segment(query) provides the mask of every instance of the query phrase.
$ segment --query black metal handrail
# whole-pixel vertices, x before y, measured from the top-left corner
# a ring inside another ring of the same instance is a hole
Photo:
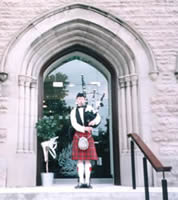
[[[163,166],[162,164],[148,147],[138,135],[134,133],[130,134],[128,134],[128,137],[131,138],[131,156],[132,174],[132,185],[133,189],[136,189],[136,183],[135,168],[135,164],[134,143],[136,143],[139,148],[144,155],[143,160],[143,164],[144,180],[145,196],[145,200],[149,200],[149,188],[148,175],[147,164],[147,160],[149,161],[152,166],[156,171],[157,172],[161,172],[163,173],[162,186],[162,192],[163,200],[168,200],[167,181],[165,178],[165,172],[170,172],[172,168],[173,167],[167,166]]]

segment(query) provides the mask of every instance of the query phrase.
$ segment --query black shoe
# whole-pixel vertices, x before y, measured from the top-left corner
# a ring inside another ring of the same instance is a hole
[[[87,188],[90,189],[94,188],[92,187],[91,184],[87,184]]]
[[[87,188],[87,184],[81,184],[80,188]]]
[[[79,189],[80,187],[80,185],[77,185],[76,184],[75,189]]]
[[[76,189],[85,188],[86,188],[86,184],[82,184],[80,183],[76,186],[75,187]]]
[[[94,188],[90,185],[92,184],[77,184],[79,185],[75,186],[76,189],[85,188],[91,189]]]
[[[82,183],[81,188],[86,188],[91,189],[92,188],[91,184],[83,184]]]

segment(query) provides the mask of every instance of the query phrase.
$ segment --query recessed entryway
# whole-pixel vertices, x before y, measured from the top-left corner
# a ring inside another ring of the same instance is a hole
[[[98,161],[93,161],[92,179],[94,178],[95,182],[101,183],[104,179],[109,183],[114,182],[113,137],[113,123],[117,123],[117,121],[113,122],[112,117],[112,109],[115,109],[116,102],[112,103],[112,94],[113,90],[111,85],[112,75],[104,65],[90,56],[81,52],[75,51],[65,56],[66,61],[61,63],[62,58],[58,59],[54,62],[44,71],[43,79],[43,98],[40,98],[41,100],[42,115],[53,116],[57,116],[61,125],[61,128],[59,132],[59,139],[57,151],[58,156],[57,160],[50,159],[50,167],[53,172],[55,172],[55,179],[64,178],[68,179],[77,177],[76,165],[76,161],[72,161],[71,156],[71,137],[72,137],[70,121],[69,117],[71,109],[75,106],[75,97],[78,92],[85,92],[87,97],[88,104],[92,105],[95,109],[99,109],[102,120],[98,127],[94,129],[93,134],[98,155]],[[119,172],[119,166],[117,168]],[[96,178],[100,178],[97,181]]]

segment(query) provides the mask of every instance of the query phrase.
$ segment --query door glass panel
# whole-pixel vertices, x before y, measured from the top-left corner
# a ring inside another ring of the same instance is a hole
[[[72,141],[72,137],[70,119],[70,113],[71,109],[75,106],[75,102],[76,96],[78,92],[82,92],[86,93],[88,104],[92,105],[95,109],[99,104],[99,112],[101,116],[102,120],[99,126],[93,130],[93,135],[95,142],[97,153],[99,158],[98,161],[92,161],[93,166],[92,169],[92,177],[97,178],[106,178],[111,177],[110,162],[110,152],[109,131],[109,126],[110,122],[108,116],[109,109],[108,92],[108,83],[106,79],[102,73],[92,66],[82,61],[78,60],[73,60],[58,67],[48,73],[44,80],[44,88],[43,111],[43,115],[51,116],[55,116],[59,121],[60,127],[58,144],[57,153],[58,157],[57,160],[50,158],[49,169],[54,172],[56,178],[70,178],[77,177],[76,162],[71,159]]]

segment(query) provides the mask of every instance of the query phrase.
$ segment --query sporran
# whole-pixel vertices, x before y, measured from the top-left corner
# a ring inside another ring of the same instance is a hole
[[[88,140],[86,137],[81,137],[80,139],[79,137],[78,143],[78,147],[79,149],[84,151],[88,149],[89,145]]]
[[[78,147],[79,149],[84,151],[88,149],[89,145],[88,138],[82,136],[82,137],[79,138],[78,143]]]

